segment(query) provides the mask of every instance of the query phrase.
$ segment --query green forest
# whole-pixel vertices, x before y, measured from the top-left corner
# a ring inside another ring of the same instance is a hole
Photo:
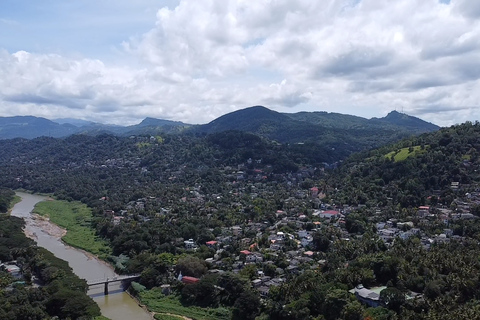
[[[60,201],[37,209],[56,212],[57,223],[91,238],[94,244],[83,246],[110,262],[119,273],[142,275],[129,290],[153,311],[163,310],[197,319],[344,319],[349,320],[372,319],[478,319],[480,314],[480,178],[479,173],[480,123],[465,123],[402,140],[393,144],[351,155],[339,163],[327,163],[328,151],[313,144],[282,144],[252,134],[234,131],[195,135],[143,135],[127,137],[74,135],[64,139],[44,138],[1,141],[0,163],[4,174],[0,176],[0,186],[14,190],[21,189],[50,194]],[[46,277],[40,304],[31,299],[27,306],[42,316],[79,317],[62,297],[70,296],[71,286],[60,286],[62,279]],[[48,256],[25,238],[20,248],[2,247],[2,260],[25,259],[32,273],[38,274],[39,256]],[[78,293],[77,298],[85,303],[86,317],[97,315],[99,311]],[[358,298],[362,288],[381,291],[365,300]],[[21,237],[21,221],[5,217],[6,222],[18,225],[15,237]],[[5,305],[0,308],[7,320],[15,310]],[[68,280],[84,293],[86,284],[78,280]],[[14,193],[5,189],[5,198],[7,209]],[[180,275],[197,279],[188,284]],[[166,284],[172,290],[167,295],[162,289]],[[29,293],[30,288],[15,288]],[[5,297],[13,291],[2,290]]]

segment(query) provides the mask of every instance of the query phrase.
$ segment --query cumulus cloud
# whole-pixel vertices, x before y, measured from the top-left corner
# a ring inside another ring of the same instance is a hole
[[[105,59],[79,58],[42,52],[0,52],[0,109],[5,116],[22,112],[50,117],[73,116],[91,120],[130,124],[147,116],[197,123],[207,122],[227,112],[257,104],[284,111],[320,110],[353,114],[368,117],[381,116],[395,108],[443,125],[479,118],[480,88],[480,25],[476,19],[480,14],[480,7],[467,0],[453,0],[449,3],[433,0],[418,1],[412,0],[389,2],[380,0],[270,1],[224,0],[182,0],[175,6],[159,8],[149,31],[124,40],[119,49],[123,51],[123,65],[115,64]]]

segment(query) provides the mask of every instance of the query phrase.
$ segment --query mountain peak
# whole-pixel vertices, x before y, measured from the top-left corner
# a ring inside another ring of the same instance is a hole
[[[409,114],[399,112],[395,110],[388,113],[384,118],[376,119],[383,122],[387,122],[391,124],[412,128],[424,130],[425,132],[438,130],[440,128],[436,125],[425,121],[416,117],[408,115]]]
[[[150,117],[147,117],[139,124],[135,126],[141,127],[152,126],[160,126],[158,127],[165,126],[169,126],[167,125],[174,126],[185,125],[185,124],[179,121],[175,121],[160,119],[158,119]]]
[[[258,128],[267,123],[278,123],[288,121],[288,117],[278,112],[274,111],[262,106],[253,106],[226,114],[214,120],[207,124],[202,126],[202,130],[209,132],[216,132],[230,130],[238,130],[252,132],[256,132]]]

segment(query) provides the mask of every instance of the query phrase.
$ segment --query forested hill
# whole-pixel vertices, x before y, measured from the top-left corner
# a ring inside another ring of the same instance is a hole
[[[478,122],[474,124],[467,123],[442,129],[436,132],[422,135],[404,140],[398,143],[375,150],[354,155],[342,164],[336,177],[336,186],[342,186],[342,191],[338,193],[338,199],[344,203],[365,203],[370,200],[382,205],[389,203],[400,203],[402,207],[415,206],[428,202],[433,203],[440,201],[448,205],[452,202],[452,182],[455,190],[458,186],[468,191],[471,184],[480,182],[479,160],[480,142],[480,126]]]
[[[438,130],[438,126],[424,121],[420,119],[396,112],[392,112],[384,118],[369,119],[336,113],[316,112],[303,112],[292,114],[276,112],[261,106],[255,106],[230,113],[220,117],[205,125],[192,128],[192,131],[210,133],[231,130],[238,130],[253,133],[281,143],[311,143],[325,150],[335,159],[339,160],[344,158],[352,153],[381,146],[386,144],[395,142],[403,138],[413,135]]]
[[[221,189],[226,174],[219,172],[225,167],[231,166],[230,171],[236,176],[237,164],[255,160],[257,168],[263,168],[263,175],[273,176],[277,173],[296,172],[302,166],[320,166],[326,153],[316,152],[308,145],[280,145],[248,133],[231,131],[202,137],[178,135],[119,137],[111,135],[90,136],[76,135],[63,139],[48,138],[0,140],[0,149],[5,151],[0,154],[0,165],[2,169],[0,184],[14,189],[21,188],[37,192],[62,194],[64,198],[79,200],[92,205],[92,201],[107,194],[113,199],[125,202],[140,197],[164,192],[160,186],[169,185],[173,193],[178,192],[177,187],[182,188],[197,181],[202,181],[205,188]],[[250,168],[246,173],[252,174]]]

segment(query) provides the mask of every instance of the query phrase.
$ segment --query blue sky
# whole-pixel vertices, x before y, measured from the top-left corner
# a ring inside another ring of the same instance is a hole
[[[11,52],[22,50],[32,52],[44,53],[75,54],[92,58],[103,58],[107,59],[116,52],[121,43],[133,36],[138,36],[148,31],[154,26],[156,13],[160,7],[174,7],[178,4],[178,0],[158,1],[150,0],[128,1],[113,1],[109,0],[95,1],[90,0],[72,1],[46,0],[39,1],[23,0],[3,0],[0,15],[0,22],[2,31],[0,35],[0,42],[3,48]]]
[[[290,1],[286,0],[203,0],[75,1],[45,0],[41,1],[3,0],[0,10],[0,109],[2,116],[32,115],[54,118],[72,117],[94,121],[121,124],[134,124],[147,116],[196,123],[205,123],[225,113],[254,105],[262,105],[281,112],[316,111],[338,112],[366,117],[382,117],[394,108],[443,126],[480,119],[480,1],[458,0],[406,0],[391,2],[380,0],[329,0],[314,2],[307,0]]]

